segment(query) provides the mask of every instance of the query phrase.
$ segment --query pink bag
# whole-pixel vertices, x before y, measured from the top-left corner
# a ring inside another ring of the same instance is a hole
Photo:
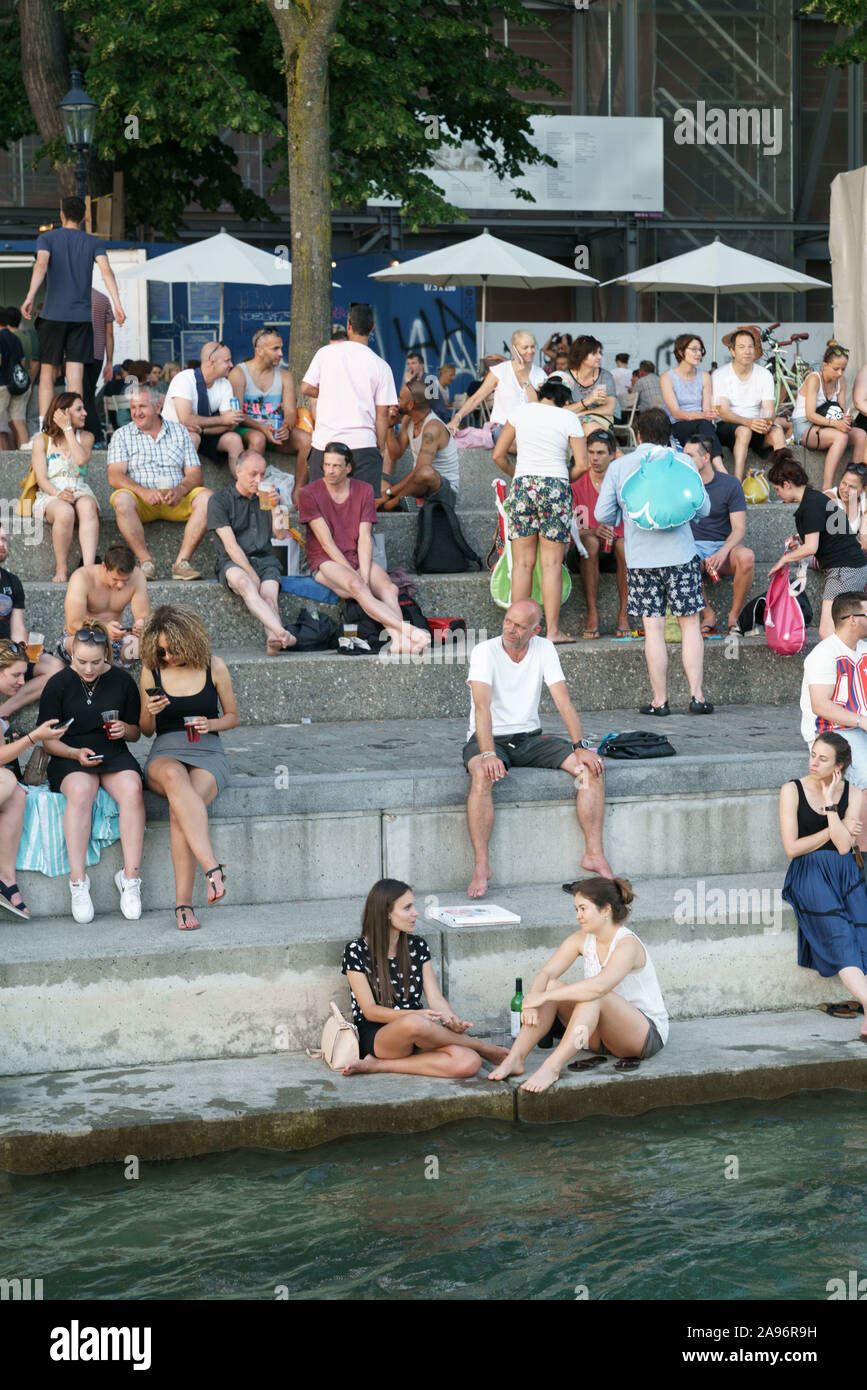
[[[788,564],[773,575],[767,592],[764,625],[767,644],[776,653],[782,655],[795,655],[801,652],[806,644],[806,626],[802,610],[796,598],[790,590],[789,575],[790,566]]]

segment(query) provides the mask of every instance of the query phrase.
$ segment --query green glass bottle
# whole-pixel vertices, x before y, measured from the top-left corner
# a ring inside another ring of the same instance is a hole
[[[510,1007],[510,1031],[513,1038],[518,1036],[521,1028],[521,1013],[523,997],[522,980],[520,977],[516,979],[515,988],[515,993],[511,1000]]]

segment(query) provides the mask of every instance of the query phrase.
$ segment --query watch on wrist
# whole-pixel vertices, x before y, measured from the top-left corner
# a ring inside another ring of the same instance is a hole
[[[834,803],[823,807],[823,811],[826,813],[831,812],[838,812],[838,804]]]
[[[385,494],[390,500],[393,495],[391,487],[385,487]]]
[[[572,743],[572,750],[581,749],[587,749],[591,747],[590,741],[583,737],[581,740]]]

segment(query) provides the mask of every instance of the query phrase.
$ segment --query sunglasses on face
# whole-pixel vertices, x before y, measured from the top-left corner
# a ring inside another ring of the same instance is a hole
[[[173,656],[175,654],[171,651],[159,646],[157,648],[157,653],[158,659],[162,661]]]
[[[90,629],[81,629],[75,633],[74,641],[98,646],[106,644],[108,640],[106,634]]]

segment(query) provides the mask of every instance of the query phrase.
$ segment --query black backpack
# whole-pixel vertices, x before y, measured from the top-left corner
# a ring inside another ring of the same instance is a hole
[[[296,644],[289,650],[293,652],[326,650],[336,648],[338,640],[338,630],[336,622],[331,618],[313,615],[305,606],[300,611],[296,622],[287,624],[287,628],[296,638]]]
[[[741,610],[738,619],[738,626],[742,633],[747,633],[758,627],[764,627],[766,594],[749,599]],[[805,625],[810,626],[813,621],[813,609],[806,592],[800,592],[796,596],[804,618]]]
[[[599,745],[597,750],[600,755],[616,759],[628,760],[676,756],[676,751],[667,738],[661,735],[642,731],[635,731],[622,734],[608,734]]]
[[[464,535],[454,508],[448,501],[431,499],[426,501],[420,510],[418,518],[414,563],[416,573],[436,573],[440,574],[457,573],[483,569],[483,562],[471,546]]]

